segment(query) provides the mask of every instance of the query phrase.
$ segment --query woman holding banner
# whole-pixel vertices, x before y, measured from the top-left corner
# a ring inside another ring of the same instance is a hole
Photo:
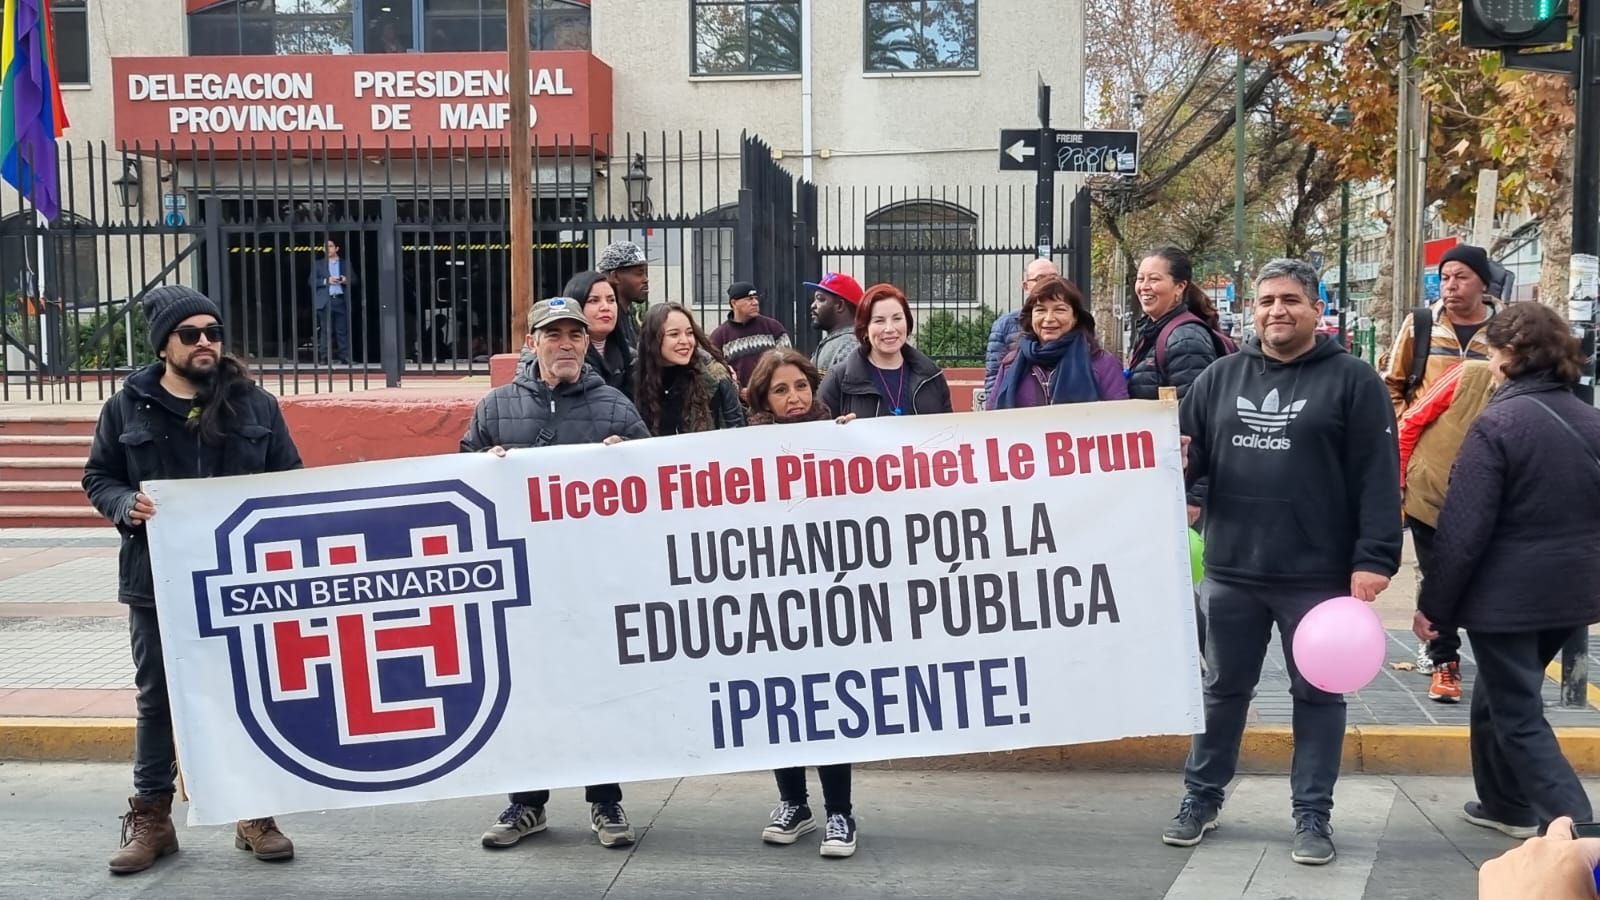
[[[988,401],[988,409],[1011,409],[1070,403],[1128,399],[1128,387],[1119,358],[1102,348],[1095,336],[1095,322],[1076,286],[1055,275],[1038,282],[1029,293],[1021,310],[1019,339],[1003,354],[995,379],[996,390]]]
[[[750,425],[783,424],[820,421],[832,418],[832,411],[816,394],[823,377],[807,357],[792,348],[779,348],[764,353],[751,375],[748,390]],[[856,852],[857,834],[851,803],[851,765],[844,763],[818,767],[827,818],[819,855],[834,858],[850,857]],[[761,834],[764,842],[788,846],[817,828],[808,800],[805,767],[792,767],[774,771],[781,800]]]
[[[905,294],[892,284],[883,283],[869,287],[856,311],[855,332],[861,347],[828,372],[821,386],[821,399],[844,423],[856,418],[945,413],[953,411],[949,387],[940,366],[908,343],[915,322]]]
[[[652,436],[694,433],[745,426],[744,411],[730,369],[686,308],[673,302],[650,307],[641,324],[633,399]]]

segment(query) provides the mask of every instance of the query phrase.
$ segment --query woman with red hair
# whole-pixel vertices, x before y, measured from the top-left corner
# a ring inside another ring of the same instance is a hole
[[[869,287],[857,308],[854,329],[860,348],[827,372],[821,387],[821,399],[843,422],[870,417],[945,413],[952,412],[950,389],[940,366],[908,343],[915,321],[904,292],[887,282]]]

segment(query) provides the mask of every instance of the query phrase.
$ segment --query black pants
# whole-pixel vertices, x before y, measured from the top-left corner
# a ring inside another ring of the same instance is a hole
[[[1477,668],[1470,709],[1470,743],[1473,774],[1478,798],[1488,816],[1512,825],[1542,826],[1565,814],[1580,822],[1592,820],[1592,807],[1581,782],[1564,756],[1545,715],[1541,692],[1546,669],[1571,634],[1571,628],[1519,633],[1469,633]]]
[[[320,362],[327,362],[330,356],[341,363],[350,363],[352,358],[349,328],[349,297],[345,295],[329,296],[320,308],[314,305],[314,359]]]
[[[1432,551],[1435,534],[1434,528],[1407,516],[1406,522],[1412,535],[1413,543],[1419,566],[1419,591],[1421,582],[1432,562]],[[1439,631],[1440,637],[1428,642],[1428,654],[1431,661],[1437,666],[1448,663],[1459,663],[1460,659],[1459,651],[1462,643],[1459,631],[1454,628]]]
[[[137,691],[133,781],[135,793],[142,799],[151,800],[175,793],[177,761],[157,613],[153,606],[129,606],[130,641]]]
[[[852,814],[851,793],[852,777],[850,764],[836,764],[817,767],[825,804],[825,810],[828,815],[839,814],[848,816]],[[774,770],[781,801],[806,806],[808,797],[805,766]]]
[[[585,800],[589,803],[620,803],[622,799],[622,792],[620,784],[588,785],[585,790]],[[510,802],[542,807],[548,803],[550,790],[534,790],[514,793],[510,795]]]

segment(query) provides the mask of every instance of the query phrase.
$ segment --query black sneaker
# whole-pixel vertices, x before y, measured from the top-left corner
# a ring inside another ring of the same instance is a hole
[[[857,829],[853,817],[838,813],[827,816],[825,837],[820,847],[820,856],[827,858],[847,858],[855,855],[857,844]]]
[[[1331,837],[1331,828],[1328,818],[1318,813],[1305,812],[1298,815],[1296,821],[1296,831],[1290,858],[1295,862],[1304,865],[1322,865],[1332,862],[1337,855]]]
[[[626,846],[634,842],[635,834],[620,804],[616,803],[591,803],[592,829],[596,834],[601,845],[607,847],[619,847]]]
[[[1495,830],[1520,841],[1538,836],[1538,827],[1534,825],[1518,825],[1496,819],[1488,815],[1479,801],[1474,800],[1466,803],[1463,808],[1463,815],[1466,821],[1477,826]]]
[[[494,849],[507,848],[515,845],[524,837],[543,831],[547,828],[547,819],[544,807],[515,803],[511,803],[492,826],[482,836],[481,842],[484,847]]]
[[[1181,847],[1192,847],[1200,843],[1206,832],[1217,827],[1218,809],[1191,795],[1184,798],[1177,813],[1164,830],[1161,840],[1167,845]]]
[[[769,823],[762,832],[763,841],[770,844],[789,845],[795,843],[798,838],[815,830],[816,824],[808,805],[791,803],[783,801],[772,811]]]

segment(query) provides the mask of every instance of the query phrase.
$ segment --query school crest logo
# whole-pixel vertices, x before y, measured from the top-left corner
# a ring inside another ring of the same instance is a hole
[[[452,481],[255,499],[240,506],[215,533],[218,568],[193,575],[201,637],[228,641],[237,714],[259,748],[285,769],[313,783],[348,791],[388,791],[426,783],[454,770],[482,748],[501,720],[512,680],[505,628],[507,610],[530,605],[525,545],[520,540],[499,540],[492,503],[460,481]]]

